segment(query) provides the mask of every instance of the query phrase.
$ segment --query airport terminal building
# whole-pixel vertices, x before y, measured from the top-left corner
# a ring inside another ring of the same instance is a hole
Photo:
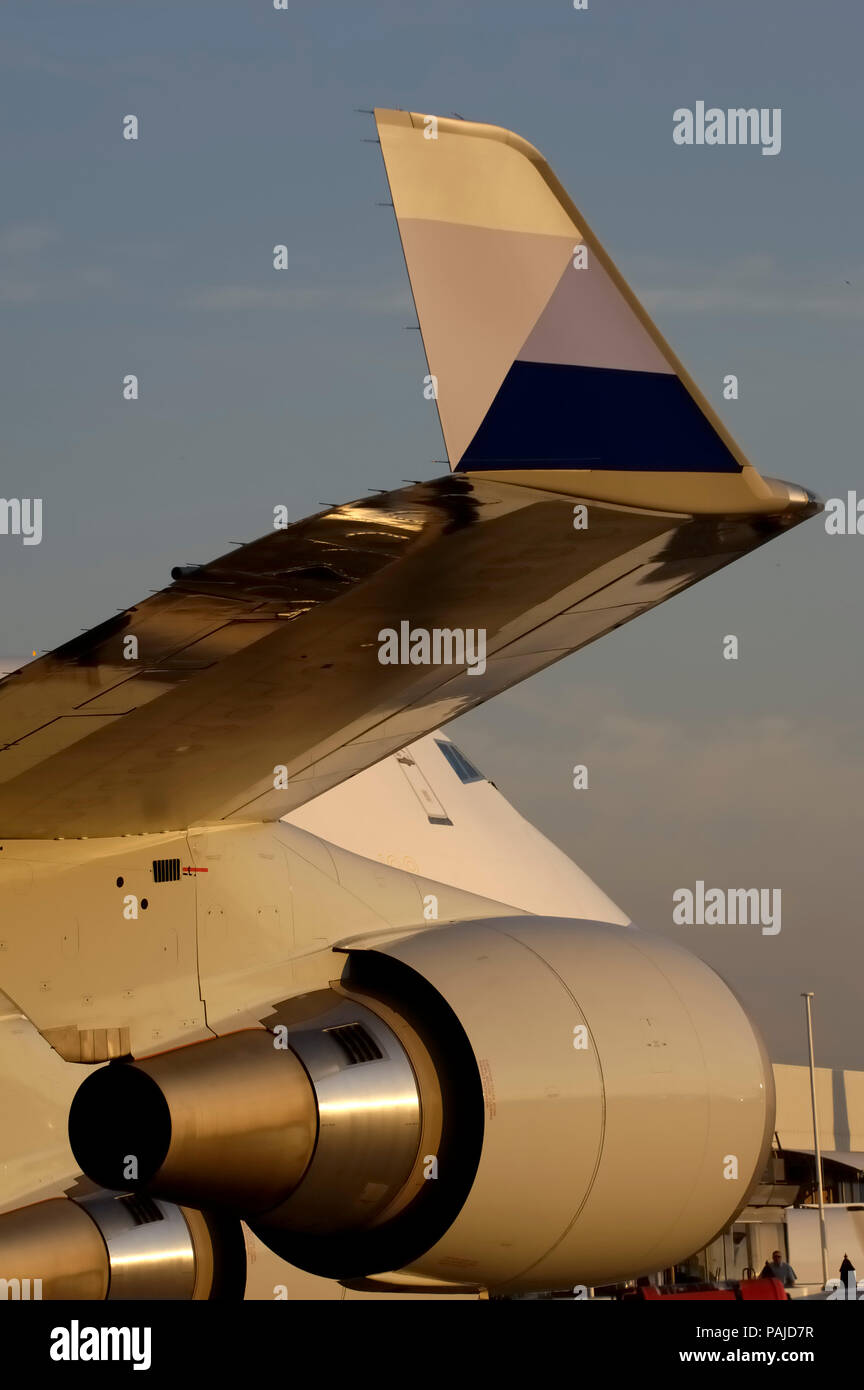
[[[814,1293],[823,1286],[820,1230],[809,1068],[774,1063],[777,1104],[772,1154],[761,1182],[735,1223],[676,1273],[711,1281],[740,1279],[758,1273],[777,1248],[796,1271],[798,1293]],[[822,1157],[829,1280],[837,1278],[844,1255],[848,1255],[858,1274],[859,1284],[864,1283],[864,1071],[816,1068],[816,1095]]]

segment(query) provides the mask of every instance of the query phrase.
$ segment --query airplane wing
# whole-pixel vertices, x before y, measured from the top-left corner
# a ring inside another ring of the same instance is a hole
[[[332,508],[192,569],[177,569],[169,586],[0,681],[0,831],[9,838],[105,836],[277,819],[343,780],[641,613],[818,511],[819,501],[802,488],[761,477],[740,453],[533,147],[498,128],[440,119],[435,140],[426,140],[427,118],[402,112],[375,113],[453,473]]]

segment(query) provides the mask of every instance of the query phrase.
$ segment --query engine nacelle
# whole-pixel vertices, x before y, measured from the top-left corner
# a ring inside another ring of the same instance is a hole
[[[239,1222],[144,1197],[97,1190],[89,1193],[46,1200],[0,1214],[0,1278],[4,1283],[6,1297],[49,1300],[187,1300],[243,1299],[246,1274],[245,1244]]]
[[[667,939],[632,928],[562,919],[512,918],[455,925],[378,943],[373,952],[420,975],[449,1005],[465,1030],[480,1078],[484,1124],[482,1147],[469,1197],[441,1239],[408,1265],[417,1274],[443,1279],[460,1276],[503,1292],[607,1283],[665,1268],[708,1244],[742,1209],[767,1160],[774,1123],[773,1073],[764,1046],[742,1006],[724,982],[703,962]],[[375,977],[372,961],[358,976]]]
[[[245,1219],[276,1254],[313,1273],[346,1280],[401,1269],[423,1278],[515,1291],[611,1282],[666,1267],[707,1244],[743,1207],[766,1159],[774,1124],[771,1067],[753,1026],[727,986],[702,962],[668,940],[630,927],[524,916],[452,924],[348,942],[342,978],[331,988],[284,1001],[259,1028],[134,1062],[115,1062],[84,1081],[69,1115],[72,1150],[91,1179],[177,1202],[224,1207]]]

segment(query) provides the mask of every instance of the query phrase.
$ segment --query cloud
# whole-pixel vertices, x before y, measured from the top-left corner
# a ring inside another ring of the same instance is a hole
[[[849,757],[849,739],[836,729],[821,729],[791,718],[767,716],[731,720],[727,725],[683,728],[674,722],[623,714],[604,715],[585,740],[588,758],[605,777],[628,783],[629,812],[655,814],[661,789],[664,802],[688,807],[688,814],[703,822],[734,816],[753,822],[787,820],[797,823],[802,815],[802,793],[806,790],[807,806],[823,806],[826,819],[844,823],[859,803],[863,758]],[[693,797],[693,787],[705,789],[704,799]]]
[[[742,256],[723,264],[676,260],[673,276],[668,262],[655,256],[637,255],[626,259],[630,279],[641,301],[650,312],[707,314],[796,315],[833,319],[856,319],[864,316],[864,267],[851,266],[830,283],[795,268],[786,269],[771,256],[763,254]]]
[[[0,229],[0,254],[13,255],[27,254],[37,252],[59,239],[59,231],[48,223],[35,223],[10,224]]]
[[[45,248],[53,245],[61,239],[61,231],[51,223],[35,222],[10,223],[0,228],[0,303],[15,304],[60,303],[81,298],[82,294],[93,290],[110,289],[115,285],[116,275],[111,269],[97,266],[73,267],[68,266],[68,252],[61,258],[53,254],[36,260]],[[33,268],[43,272],[42,278],[36,280],[32,275]]]
[[[464,726],[466,751],[495,780],[497,765],[519,807],[529,814],[554,807],[557,812],[573,802],[568,771],[577,761],[589,766],[591,811],[642,820],[649,836],[662,826],[675,827],[682,812],[687,815],[688,833],[703,834],[708,824],[746,823],[756,833],[784,825],[792,832],[818,819],[825,835],[830,827],[839,842],[847,840],[849,827],[858,823],[864,750],[854,728],[776,715],[720,720],[714,715],[687,722],[640,714],[629,707],[621,694],[604,687],[580,687],[575,708],[566,700],[555,702],[546,683],[537,695],[528,688],[510,693],[481,716],[470,715],[449,730],[458,743]],[[527,734],[540,726],[542,739]]]
[[[756,293],[748,289],[732,287],[656,288],[636,291],[647,310],[674,313],[711,313],[805,315],[832,319],[864,317],[864,291],[844,284],[841,291],[831,294],[802,294],[779,288]]]
[[[0,278],[0,302],[12,304],[47,302],[54,300],[59,296],[50,286],[44,283]]]
[[[376,287],[346,284],[323,283],[302,285],[292,284],[278,284],[263,286],[237,284],[200,287],[188,295],[185,302],[190,307],[213,311],[239,311],[260,309],[290,311],[333,307],[342,311],[393,313],[412,313],[412,302],[408,288],[391,283]]]

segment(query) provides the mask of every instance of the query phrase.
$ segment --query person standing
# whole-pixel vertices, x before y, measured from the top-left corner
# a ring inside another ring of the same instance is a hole
[[[770,1262],[766,1261],[759,1278],[774,1278],[780,1280],[786,1288],[795,1286],[797,1276],[794,1270],[783,1258],[780,1250],[774,1250]]]

